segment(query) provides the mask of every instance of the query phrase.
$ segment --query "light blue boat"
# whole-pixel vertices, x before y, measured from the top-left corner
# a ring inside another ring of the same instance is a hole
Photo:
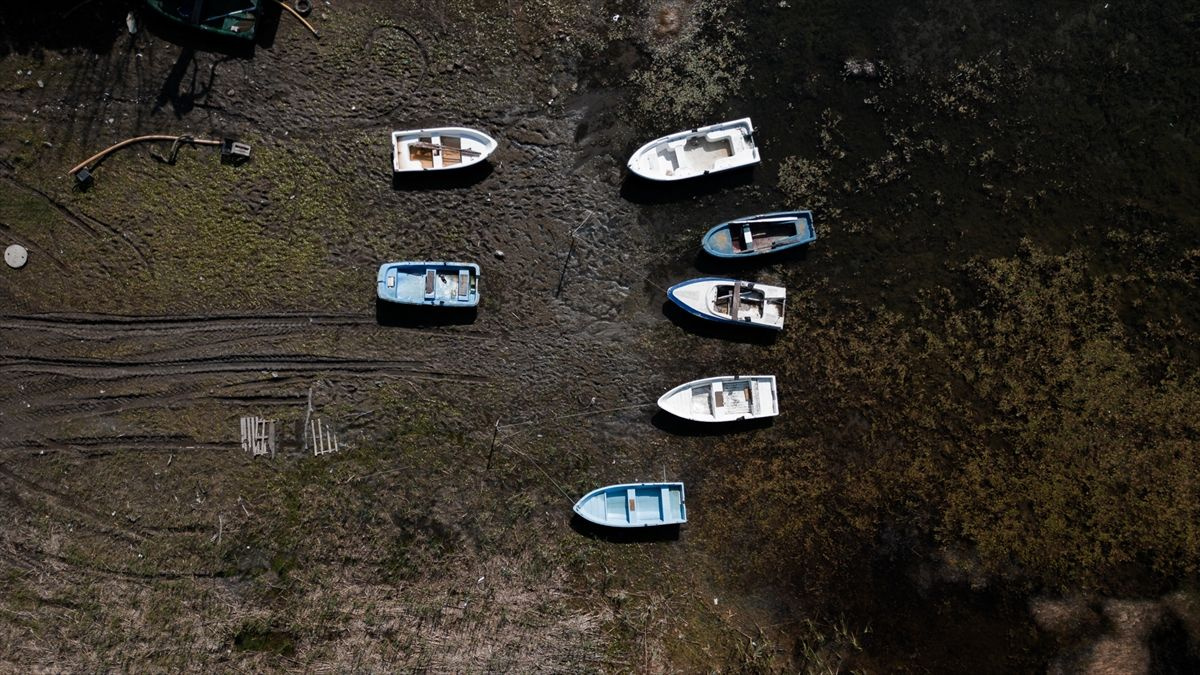
[[[683,483],[641,483],[613,485],[596,489],[586,495],[575,504],[574,511],[584,519],[596,524],[611,527],[634,528],[681,524],[687,521],[684,487]]]
[[[448,262],[403,261],[382,264],[379,269],[377,280],[377,293],[379,298],[386,301],[404,304],[453,308],[466,308],[478,306],[480,265],[474,263]]]
[[[785,250],[810,243],[817,239],[811,211],[788,211],[755,215],[722,223],[712,228],[703,238],[702,247],[711,255],[722,258],[742,258]]]

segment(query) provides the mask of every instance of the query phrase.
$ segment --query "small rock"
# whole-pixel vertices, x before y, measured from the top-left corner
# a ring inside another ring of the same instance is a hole
[[[501,250],[498,249],[494,251],[494,256],[499,259],[504,259],[505,255],[505,253]]]

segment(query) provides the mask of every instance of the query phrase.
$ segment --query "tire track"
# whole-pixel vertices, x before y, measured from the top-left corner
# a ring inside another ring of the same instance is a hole
[[[10,175],[3,175],[4,179],[8,182],[40,197],[56,210],[69,222],[93,238],[102,239],[101,231],[107,234],[110,238],[124,242],[135,255],[142,267],[149,267],[148,258],[144,251],[124,232],[92,216],[76,212],[61,202],[38,188],[23,182]]]
[[[143,543],[147,538],[146,534],[107,523],[102,515],[77,503],[74,499],[67,495],[46,487],[13,472],[0,464],[0,478],[5,479],[12,487],[8,492],[10,497],[18,500],[28,509],[30,498],[36,498],[48,503],[52,507],[71,513],[103,533],[132,542]],[[23,496],[21,492],[27,493],[29,497]]]
[[[238,314],[134,316],[93,314],[54,314],[0,315],[0,330],[36,330],[62,333],[78,338],[168,334],[172,333],[296,328],[313,326],[326,327],[352,327],[375,326],[382,331],[417,334],[428,337],[492,340],[497,338],[482,331],[455,330],[444,327],[419,328],[380,326],[375,317],[358,314],[320,313],[281,313],[242,315]]]
[[[13,233],[11,227],[5,223],[0,222],[0,231],[14,242],[22,245],[32,253],[39,257],[44,257],[61,270],[66,271],[69,267],[45,248]]]
[[[235,441],[223,442],[201,442],[187,436],[129,436],[66,438],[51,438],[31,443],[14,443],[0,440],[0,449],[15,451],[24,450],[42,452],[50,451],[67,452],[75,452],[90,458],[107,456],[121,452],[162,452],[180,453],[187,451],[227,451],[240,448],[240,444]]]
[[[387,360],[301,355],[231,355],[154,361],[36,357],[0,353],[0,372],[51,374],[82,379],[111,380],[139,377],[171,377],[223,373],[268,372],[301,373],[323,373],[356,376],[367,374],[386,376],[474,383],[488,381],[487,375],[413,368],[423,362],[414,360]]]
[[[161,579],[221,579],[229,576],[223,571],[175,571],[165,570],[153,572],[140,572],[113,568],[95,563],[85,562],[36,548],[31,549],[14,543],[13,550],[0,552],[0,557],[7,559],[13,564],[29,571],[44,571],[46,567],[45,561],[51,560],[71,569],[98,576],[133,581],[139,581]],[[35,561],[35,556],[42,559]]]

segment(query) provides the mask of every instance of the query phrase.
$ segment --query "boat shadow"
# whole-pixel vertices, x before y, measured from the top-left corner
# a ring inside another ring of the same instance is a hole
[[[698,336],[740,343],[767,346],[776,343],[780,331],[759,327],[746,326],[704,319],[684,310],[668,298],[663,305],[663,315],[670,321],[686,331]]]
[[[677,436],[700,437],[715,437],[768,428],[773,425],[773,418],[769,417],[716,423],[697,422],[684,419],[663,410],[658,410],[650,420],[651,424],[660,430]]]
[[[775,252],[743,258],[720,258],[709,254],[701,248],[697,251],[693,265],[700,272],[705,274],[738,275],[756,270],[769,265],[778,264],[784,264],[806,261],[809,255],[809,245],[803,245]],[[750,281],[755,279],[744,279]]]
[[[392,172],[392,189],[398,191],[424,191],[466,189],[476,185],[492,174],[494,168],[490,161],[485,160],[464,168],[445,171],[403,172]]]
[[[462,308],[432,307],[409,305],[389,302],[376,298],[376,319],[379,326],[417,328],[457,325],[466,325],[474,323],[478,314],[478,307]]]
[[[573,514],[569,526],[577,533],[590,539],[613,543],[645,543],[671,541],[677,541],[680,537],[681,528],[679,524],[648,527],[628,528],[606,527],[588,521],[577,514]]]
[[[641,205],[649,205],[675,203],[710,194],[734,187],[752,184],[754,179],[753,165],[716,173],[677,181],[653,181],[628,172],[620,188],[620,196],[627,201]]]

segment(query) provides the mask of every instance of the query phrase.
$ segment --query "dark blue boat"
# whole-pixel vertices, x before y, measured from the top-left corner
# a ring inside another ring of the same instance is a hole
[[[702,243],[704,250],[715,257],[726,258],[739,258],[760,255],[785,250],[810,243],[816,239],[812,213],[808,211],[788,211],[755,215],[726,222],[714,227],[705,235]]]

